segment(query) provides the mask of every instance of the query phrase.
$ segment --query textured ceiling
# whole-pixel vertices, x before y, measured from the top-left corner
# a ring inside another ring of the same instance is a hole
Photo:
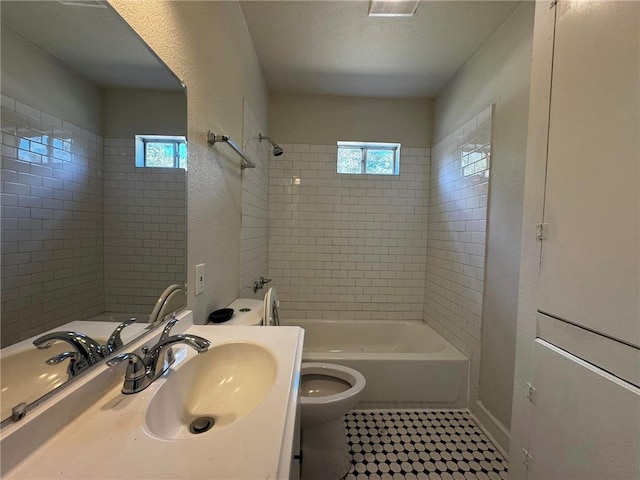
[[[264,1],[242,1],[241,5],[271,93],[349,96],[402,97],[433,97],[454,74],[510,15],[520,2],[504,1],[421,1],[414,17],[389,18],[367,17],[368,1],[282,1],[268,0]]]
[[[179,81],[158,59],[117,13],[110,8],[101,8],[63,5],[54,1],[13,1],[1,0],[0,5],[2,26],[7,27],[41,48],[97,85],[104,87],[116,87],[162,89],[182,89]]]

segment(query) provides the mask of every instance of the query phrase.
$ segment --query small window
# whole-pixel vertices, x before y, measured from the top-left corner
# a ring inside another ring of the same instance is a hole
[[[489,166],[490,145],[485,145],[467,144],[462,147],[462,154],[461,165],[463,172],[463,176],[467,177],[484,172],[484,176],[487,177],[488,175],[487,171]]]
[[[337,144],[337,173],[342,174],[361,174],[384,175],[399,175],[400,144],[394,143],[381,143],[353,142],[339,141]]]
[[[187,146],[185,137],[177,136],[136,135],[136,167],[143,167],[170,168],[176,168],[187,169]]]

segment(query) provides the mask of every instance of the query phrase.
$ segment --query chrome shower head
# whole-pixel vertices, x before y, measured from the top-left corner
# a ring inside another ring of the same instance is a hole
[[[262,135],[260,132],[259,137],[259,141],[266,140],[274,147],[272,152],[274,156],[279,156],[283,154],[284,150],[268,136]]]

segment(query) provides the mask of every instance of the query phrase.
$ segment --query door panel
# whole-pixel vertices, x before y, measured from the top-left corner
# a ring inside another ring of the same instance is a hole
[[[640,475],[640,389],[617,378],[538,338],[535,343],[533,384],[536,389],[532,413],[529,452],[532,456],[527,479],[554,480],[592,480],[637,479]]]
[[[542,247],[539,310],[640,347],[640,151],[639,146],[640,64],[640,1],[573,1],[559,0],[557,13],[553,67],[545,215],[548,233]]]

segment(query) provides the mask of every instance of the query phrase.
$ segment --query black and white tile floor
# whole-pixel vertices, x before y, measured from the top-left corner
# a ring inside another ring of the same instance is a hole
[[[427,411],[405,412],[377,411],[366,412],[352,411],[345,417],[345,425],[352,458],[352,467],[344,480],[506,480],[508,464],[475,423],[469,413],[461,411]]]

